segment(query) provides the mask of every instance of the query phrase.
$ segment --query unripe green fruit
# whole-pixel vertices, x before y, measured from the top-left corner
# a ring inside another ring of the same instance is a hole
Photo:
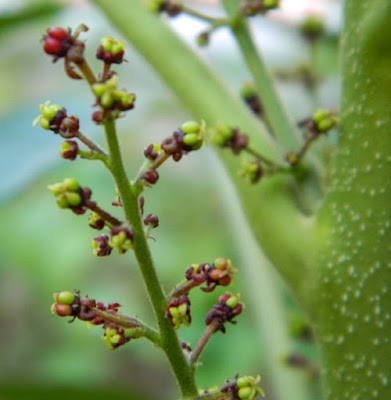
[[[313,121],[317,124],[321,122],[324,119],[329,117],[330,115],[330,111],[325,109],[320,109],[316,111],[312,116]]]
[[[243,400],[250,399],[252,398],[253,390],[251,387],[242,387],[244,388],[240,388],[238,392],[239,398]]]
[[[75,192],[79,190],[80,186],[78,182],[75,178],[67,178],[63,181],[64,189],[64,190],[72,192]]]
[[[184,123],[183,123],[181,127],[181,130],[186,134],[198,133],[200,129],[200,125],[195,121],[188,121]]]
[[[252,384],[254,380],[247,376],[241,376],[243,377],[239,377],[236,382],[238,387],[241,388],[246,387]]]
[[[183,137],[183,141],[186,145],[191,146],[195,145],[199,140],[200,140],[198,135],[195,133],[189,133],[191,134],[187,134]]]
[[[67,199],[69,206],[77,206],[81,204],[82,203],[82,199],[80,195],[78,193],[72,192],[67,192],[65,195]]]
[[[105,91],[107,92],[104,92],[100,99],[100,101],[101,105],[105,108],[107,108],[111,107],[114,101],[114,99],[113,94],[109,91]]]
[[[40,125],[43,129],[48,130],[50,129],[50,125],[49,120],[45,118],[41,118],[40,121]]]
[[[66,194],[59,194],[61,195],[57,196],[56,202],[59,208],[64,209],[69,208],[69,203]]]
[[[238,295],[236,296],[232,296],[226,301],[226,305],[232,309],[234,309],[239,303],[239,297]]]
[[[75,296],[72,292],[68,291],[64,291],[57,293],[56,298],[57,303],[62,304],[66,304],[71,305],[73,304],[75,300]]]

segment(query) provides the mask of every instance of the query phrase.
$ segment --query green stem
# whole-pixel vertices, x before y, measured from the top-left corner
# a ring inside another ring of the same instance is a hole
[[[268,70],[255,45],[252,39],[244,17],[235,19],[235,24],[232,25],[232,32],[238,44],[247,66],[253,77],[255,86],[262,103],[264,107],[267,120],[271,127],[273,132],[282,146],[286,149],[294,148],[298,142],[298,133],[295,127],[291,123],[284,107],[279,98]],[[238,10],[239,4],[230,0],[223,0],[222,2],[229,15],[233,17],[238,14]]]
[[[198,11],[183,5],[182,7],[181,5],[182,12],[183,12],[191,16],[206,22],[210,23],[211,25],[216,27],[219,26],[227,25],[229,22],[229,20],[225,18],[217,18],[209,16]]]
[[[96,143],[86,136],[79,131],[74,135],[91,150],[94,152],[98,153],[101,155],[106,155],[105,153]]]
[[[147,243],[139,210],[138,198],[130,184],[124,168],[118,140],[115,127],[115,121],[109,118],[104,124],[110,159],[109,167],[117,186],[121,198],[124,211],[127,220],[131,223],[134,236],[134,252],[143,276],[146,287],[158,322],[161,339],[161,345],[168,358],[181,390],[183,397],[195,397],[197,394],[197,389],[194,378],[194,371],[188,364],[181,348],[176,334],[165,315],[166,301],[164,293],[157,276],[153,263],[151,254]]]

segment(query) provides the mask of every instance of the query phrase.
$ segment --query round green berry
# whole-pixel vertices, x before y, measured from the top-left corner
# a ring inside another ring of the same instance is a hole
[[[200,130],[200,124],[195,121],[188,121],[184,123],[183,123],[181,127],[181,130],[186,134],[198,133]]]

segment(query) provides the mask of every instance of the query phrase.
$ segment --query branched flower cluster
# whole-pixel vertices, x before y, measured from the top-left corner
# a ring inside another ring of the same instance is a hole
[[[34,122],[67,140],[62,143],[60,154],[65,159],[74,160],[78,157],[90,160],[101,160],[114,177],[118,178],[118,163],[122,163],[118,150],[115,155],[119,160],[114,159],[112,146],[118,146],[107,133],[122,114],[134,108],[136,96],[118,87],[119,77],[111,67],[124,61],[125,44],[110,37],[103,38],[95,53],[97,59],[104,64],[99,76],[95,76],[84,56],[85,43],[78,39],[80,33],[89,30],[84,24],[74,31],[58,27],[49,28],[43,38],[43,50],[57,61],[63,58],[66,72],[73,79],[86,79],[95,98],[95,106],[99,109],[92,113],[92,121],[104,125],[109,151],[102,149],[88,137],[81,133],[78,116],[68,116],[65,107],[47,102],[39,106],[41,114]],[[200,149],[205,141],[205,124],[194,121],[187,121],[159,144],[149,144],[144,151],[145,159],[134,180],[129,180],[124,173],[125,186],[129,193],[118,185],[117,199],[111,205],[124,208],[126,218],[121,220],[99,206],[92,198],[92,190],[79,184],[75,178],[68,178],[61,182],[49,185],[49,189],[55,197],[58,207],[69,210],[78,215],[90,211],[87,222],[91,228],[99,231],[108,230],[92,239],[93,253],[98,256],[109,256],[115,248],[121,255],[133,249],[137,254],[138,239],[145,245],[151,231],[159,226],[159,217],[154,214],[144,215],[144,197],[140,195],[146,188],[156,184],[159,178],[158,168],[169,159],[179,162],[184,155]],[[164,347],[164,332],[149,328],[138,319],[119,313],[120,304],[116,302],[106,305],[87,296],[81,296],[79,292],[60,291],[54,294],[54,303],[51,308],[52,312],[61,317],[70,317],[72,322],[77,319],[103,327],[104,333],[102,337],[110,349],[115,349],[138,337],[146,337],[158,346]],[[174,330],[183,325],[189,326],[192,322],[189,294],[191,290],[199,286],[203,292],[212,292],[219,286],[227,287],[231,282],[236,270],[228,259],[218,258],[212,263],[192,264],[185,272],[185,281],[174,288],[170,295],[166,297],[166,309],[159,317],[159,326],[166,325],[169,332],[175,337]],[[244,307],[239,295],[225,293],[219,297],[217,302],[208,313],[205,320],[206,328],[194,350],[178,341],[178,353],[192,374],[202,351],[212,335],[218,331],[225,332],[225,323],[235,323],[234,318],[241,314]],[[235,383],[226,384],[217,394],[223,398],[251,399],[263,392],[257,387],[258,378],[248,377],[236,378]],[[247,136],[237,129],[222,132],[221,143],[237,154],[248,147]],[[153,10],[173,15],[186,9],[173,1],[154,1]],[[135,212],[129,217],[126,200],[132,197]],[[80,148],[79,142],[85,145],[87,149]],[[181,352],[186,351],[186,358]],[[110,133],[115,136],[115,130]]]

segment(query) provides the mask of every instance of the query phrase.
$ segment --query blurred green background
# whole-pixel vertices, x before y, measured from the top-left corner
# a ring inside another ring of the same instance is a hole
[[[93,198],[108,209],[115,196],[111,179],[100,163],[78,160],[70,163],[58,157],[61,138],[30,124],[39,113],[38,105],[48,100],[66,107],[69,113],[80,116],[81,131],[103,144],[103,133],[90,120],[93,99],[86,85],[64,76],[62,61],[55,64],[41,51],[40,39],[48,26],[57,25],[75,27],[83,21],[91,30],[81,37],[87,41],[87,51],[97,72],[101,65],[92,57],[101,37],[109,35],[118,36],[99,11],[89,2],[56,3],[49,1],[28,0],[19,2],[1,1],[0,13],[0,200],[0,399],[90,399],[175,399],[176,388],[164,356],[146,341],[134,341],[116,351],[109,351],[102,340],[100,327],[89,329],[80,321],[70,324],[49,312],[53,291],[78,289],[97,300],[122,303],[124,312],[135,315],[154,325],[154,320],[133,255],[98,258],[92,255],[90,239],[97,234],[88,227],[87,218],[57,208],[46,185],[73,176],[93,190]],[[250,239],[244,225],[232,216],[238,213],[237,204],[223,171],[210,148],[187,157],[177,164],[169,163],[163,166],[159,183],[145,194],[145,212],[159,215],[161,224],[150,243],[158,272],[167,291],[182,278],[187,265],[196,262],[210,262],[221,256],[228,257],[241,269],[231,290],[240,292],[247,307],[237,327],[229,326],[225,335],[217,333],[205,351],[197,376],[200,387],[222,384],[237,373],[252,374],[261,373],[268,400],[278,399],[277,391],[272,385],[273,368],[287,370],[282,361],[286,348],[279,349],[278,337],[265,333],[273,323],[264,324],[265,316],[259,315],[264,310],[274,310],[276,302],[263,295],[261,308],[253,273],[259,269],[257,263],[267,263],[255,250]],[[140,56],[129,46],[126,56],[129,62],[117,67],[122,85],[137,95],[136,108],[118,123],[127,171],[133,176],[143,160],[143,148],[151,142],[159,142],[190,117],[177,100]],[[309,57],[304,41],[292,27],[278,21],[261,25],[254,21],[272,68],[293,69]],[[209,48],[198,50],[203,58],[215,66],[235,91],[250,78],[226,32],[217,32]],[[338,96],[336,69],[336,40],[323,41],[317,54],[317,66],[324,79],[318,91],[323,106],[336,107]],[[194,346],[202,331],[206,313],[222,290],[208,295],[196,290],[192,296],[193,325],[180,330],[180,336]],[[279,85],[292,117],[299,120],[314,109],[313,100],[297,82],[282,81]],[[292,313],[300,313],[277,278],[268,271],[273,296],[279,306],[279,315],[288,319]],[[194,36],[204,26],[181,17],[172,24],[194,48]],[[293,340],[289,348],[314,357],[313,347]],[[268,357],[272,347],[280,357]],[[304,373],[293,371],[295,377]]]

